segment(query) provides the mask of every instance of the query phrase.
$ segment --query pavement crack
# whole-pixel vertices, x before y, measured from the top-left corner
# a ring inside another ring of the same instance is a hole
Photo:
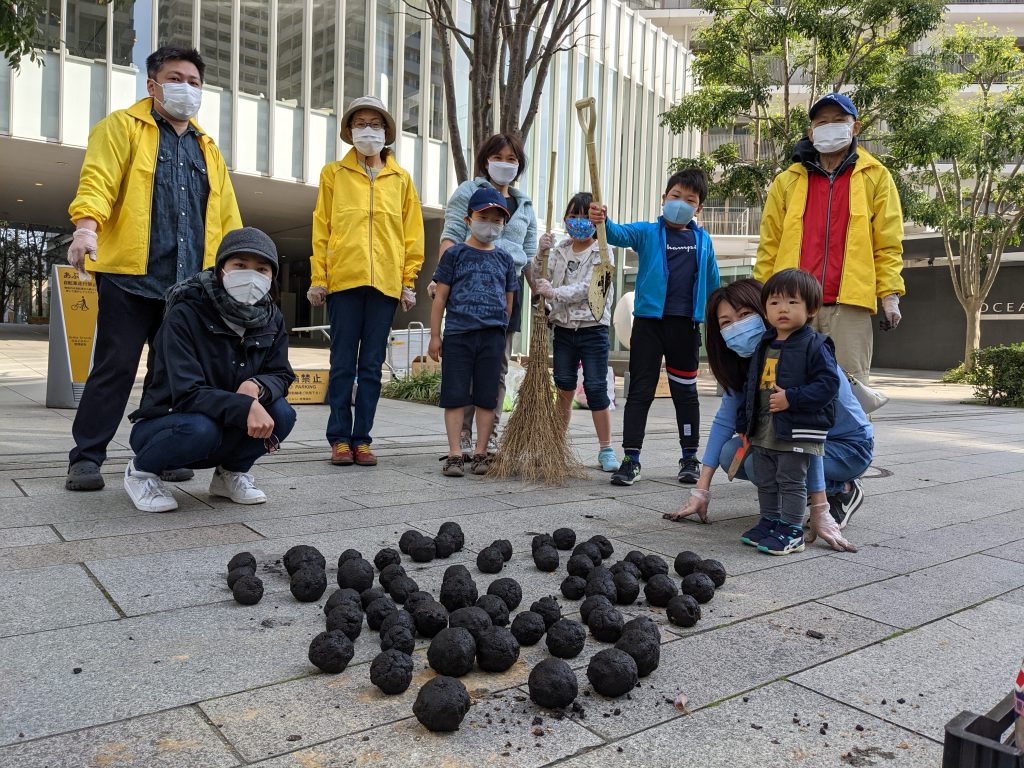
[[[128,614],[122,609],[98,578],[84,562],[80,562],[79,565],[115,611],[121,619],[128,618]]]

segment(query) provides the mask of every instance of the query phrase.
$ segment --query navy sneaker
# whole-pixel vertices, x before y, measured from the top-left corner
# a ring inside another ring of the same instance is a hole
[[[701,464],[696,457],[688,457],[690,458],[680,459],[679,466],[680,467],[677,478],[679,482],[684,484],[695,485],[699,479],[701,468]]]
[[[855,479],[850,482],[851,490],[827,497],[829,504],[829,511],[841,529],[846,527],[851,517],[863,503],[864,499],[863,489],[859,479]]]
[[[771,534],[779,520],[765,517],[761,517],[756,525],[741,536],[741,541],[745,544],[752,546],[757,547],[763,539]]]
[[[618,470],[612,474],[610,482],[614,485],[623,486],[630,486],[641,478],[641,464],[637,461],[635,461],[628,455],[624,457]]]
[[[779,521],[770,534],[761,540],[758,545],[758,550],[771,555],[784,555],[801,552],[805,549],[803,533],[801,526],[795,526]]]

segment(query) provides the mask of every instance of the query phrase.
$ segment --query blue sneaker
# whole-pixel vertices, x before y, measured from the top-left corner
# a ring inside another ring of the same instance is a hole
[[[619,461],[615,453],[614,449],[610,447],[600,449],[598,456],[598,462],[603,472],[615,472],[619,467]]]
[[[761,517],[756,525],[741,536],[741,541],[745,544],[752,546],[757,547],[763,539],[771,534],[779,520],[765,517]]]
[[[636,481],[640,479],[640,474],[641,466],[639,462],[635,461],[628,455],[623,458],[620,466],[614,473],[611,478],[611,484],[619,486],[630,486]]]
[[[758,545],[758,550],[771,555],[785,555],[804,551],[805,546],[802,528],[798,526],[793,526],[779,521],[770,534],[761,540]]]

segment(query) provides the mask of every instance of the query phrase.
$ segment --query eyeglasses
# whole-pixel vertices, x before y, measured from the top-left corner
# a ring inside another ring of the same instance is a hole
[[[364,129],[368,128],[376,130],[383,130],[385,127],[381,121],[368,123],[359,121],[361,122],[354,122],[350,125],[352,129]]]
[[[264,440],[264,446],[267,454],[274,454],[280,447],[280,442],[276,435],[272,435]]]

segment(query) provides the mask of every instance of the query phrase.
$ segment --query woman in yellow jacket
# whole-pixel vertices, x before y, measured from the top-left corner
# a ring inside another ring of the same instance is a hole
[[[341,139],[355,146],[341,160],[326,164],[321,173],[318,198],[313,218],[310,303],[319,307],[326,302],[331,330],[331,367],[327,397],[331,407],[326,436],[332,448],[331,462],[336,465],[377,465],[377,459],[370,448],[373,422],[381,388],[381,372],[394,315],[399,302],[407,312],[415,303],[414,285],[424,259],[424,232],[420,203],[409,173],[399,166],[388,148],[396,139],[396,122],[378,98],[366,95],[352,101],[341,119]],[[353,415],[352,386],[359,377]]]

